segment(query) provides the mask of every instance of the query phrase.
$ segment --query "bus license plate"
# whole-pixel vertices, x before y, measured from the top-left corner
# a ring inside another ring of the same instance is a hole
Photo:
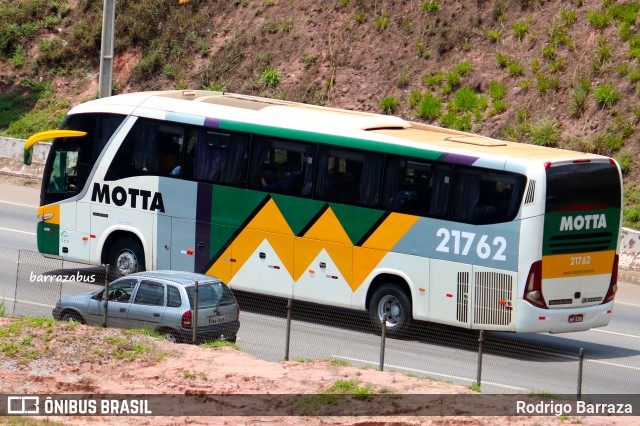
[[[574,323],[583,322],[584,315],[582,314],[573,314],[568,317],[568,322],[570,323]]]
[[[209,325],[214,324],[220,323],[224,322],[225,318],[222,316],[209,316],[207,317],[208,323]]]

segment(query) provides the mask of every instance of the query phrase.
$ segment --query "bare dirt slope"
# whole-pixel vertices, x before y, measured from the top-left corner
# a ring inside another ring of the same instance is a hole
[[[338,381],[353,381],[375,393],[406,394],[468,394],[474,392],[465,387],[413,377],[398,373],[335,365],[328,361],[271,363],[257,359],[232,347],[212,348],[172,344],[163,340],[136,332],[97,328],[49,320],[0,318],[0,387],[5,394],[158,394],[316,394],[326,392]],[[248,405],[244,417],[53,417],[48,420],[68,424],[133,424],[137,425],[208,424],[225,425],[252,424],[295,425],[301,424],[320,425],[459,425],[480,424],[503,425],[558,425],[562,424],[605,425],[635,424],[634,418],[592,417],[418,417],[402,416],[370,417],[251,417],[255,408]],[[14,424],[9,418],[0,419],[0,423]]]

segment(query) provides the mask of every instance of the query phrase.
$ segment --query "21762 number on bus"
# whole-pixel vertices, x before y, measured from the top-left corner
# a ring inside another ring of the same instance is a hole
[[[501,236],[497,236],[490,240],[491,237],[487,235],[479,235],[475,233],[444,228],[439,228],[436,234],[441,240],[435,251],[451,253],[458,255],[467,256],[471,250],[475,250],[475,252],[480,259],[491,259],[497,261],[507,261],[505,253],[507,246],[507,242],[505,238]]]

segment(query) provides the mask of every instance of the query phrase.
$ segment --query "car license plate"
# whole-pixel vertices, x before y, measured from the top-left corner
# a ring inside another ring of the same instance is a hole
[[[209,325],[214,324],[220,323],[224,322],[225,319],[224,316],[208,316],[207,319]]]
[[[568,317],[568,322],[570,323],[574,323],[583,322],[584,315],[582,314],[573,314]]]

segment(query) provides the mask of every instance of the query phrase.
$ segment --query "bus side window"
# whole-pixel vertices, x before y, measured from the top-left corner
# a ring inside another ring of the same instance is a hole
[[[381,154],[361,152],[332,148],[321,148],[318,160],[316,183],[315,198],[326,201],[347,204],[374,207],[378,206],[380,199],[383,157]]]
[[[401,158],[396,158],[390,157],[387,161],[384,185],[384,208],[403,213],[426,216],[429,208],[429,204],[431,189],[430,185],[432,164],[424,162]]]
[[[105,177],[106,180],[115,180],[133,176],[150,175],[155,175],[171,177],[179,177],[181,170],[180,160],[182,155],[184,136],[183,126],[167,122],[139,119],[124,139],[109,168]]]
[[[523,190],[525,178],[515,174],[478,169],[466,168],[461,166],[456,169],[454,180],[454,190],[452,212],[452,219],[457,221],[476,224],[488,224],[504,222],[512,220],[517,213]]]
[[[315,152],[315,146],[310,144],[273,139],[266,137],[256,137],[252,146],[252,155],[250,163],[250,174],[249,187],[271,193],[281,194],[304,197],[309,197],[311,193]]]
[[[183,178],[212,183],[218,183],[236,186],[240,186],[246,178],[247,156],[249,140],[249,135],[237,133],[224,133],[203,128],[192,128],[188,133],[184,163],[185,170]]]

